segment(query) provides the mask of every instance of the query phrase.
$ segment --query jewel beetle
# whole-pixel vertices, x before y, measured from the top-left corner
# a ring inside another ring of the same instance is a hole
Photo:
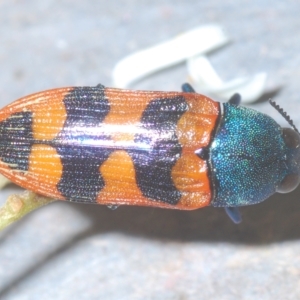
[[[181,92],[136,91],[108,88],[101,85],[94,87],[71,87],[54,89],[27,96],[16,101],[0,110],[0,173],[18,185],[33,192],[56,199],[113,206],[124,205],[137,205],[190,210],[208,206],[223,207],[234,222],[238,223],[240,219],[237,207],[261,202],[276,192],[289,192],[296,188],[300,181],[300,135],[289,117],[275,103],[271,103],[285,118],[292,128],[282,128],[270,117],[254,110],[239,106],[240,96],[236,94],[226,103],[220,104],[203,95],[197,94],[189,84],[184,84]]]

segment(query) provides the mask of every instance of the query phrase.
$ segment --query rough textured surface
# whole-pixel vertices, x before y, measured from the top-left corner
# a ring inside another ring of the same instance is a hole
[[[173,211],[151,208],[121,207],[114,211],[101,206],[75,205],[68,203],[54,203],[33,213],[0,234],[0,299],[225,299],[300,299],[299,277],[300,273],[300,188],[291,194],[274,196],[262,204],[242,209],[244,221],[240,226],[233,225],[221,209],[207,208],[190,212]],[[27,94],[49,88],[72,85],[95,85],[99,83],[109,86],[111,82],[111,72],[117,61],[132,52],[168,39],[184,31],[206,23],[217,23],[222,24],[234,41],[231,45],[211,55],[211,59],[223,78],[231,78],[264,70],[269,73],[268,88],[283,87],[276,99],[300,127],[299,100],[299,70],[300,56],[299,52],[300,4],[296,1],[223,1],[219,0],[207,1],[180,0],[174,1],[145,0],[139,1],[33,1],[13,1],[3,0],[0,4],[0,84],[1,106]],[[133,88],[178,90],[186,77],[185,66],[178,66],[156,74],[134,85]],[[269,114],[284,125],[283,120],[273,108],[262,100],[251,107]],[[20,190],[11,185],[0,193],[2,201],[13,191]]]

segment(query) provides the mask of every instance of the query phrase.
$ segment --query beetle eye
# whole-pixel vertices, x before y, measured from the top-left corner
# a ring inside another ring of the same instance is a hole
[[[282,181],[277,188],[277,192],[280,193],[287,193],[292,191],[295,189],[296,189],[300,182],[300,176],[297,174],[289,174],[285,176],[285,177]]]
[[[300,137],[298,133],[291,128],[282,128],[282,136],[284,140],[287,147],[294,149],[299,147],[300,145]]]

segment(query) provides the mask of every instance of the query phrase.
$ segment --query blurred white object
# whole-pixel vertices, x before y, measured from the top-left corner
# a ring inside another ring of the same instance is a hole
[[[194,29],[178,36],[171,40],[145,50],[133,54],[121,60],[115,67],[113,73],[113,78],[114,86],[120,88],[126,88],[129,84],[150,74],[183,61],[190,57],[210,51],[218,48],[229,42],[228,38],[225,34],[220,26],[214,25],[207,25]]]
[[[265,89],[267,74],[263,72],[257,74],[252,77],[237,78],[227,82],[223,82],[214,69],[207,58],[204,56],[201,55],[188,59],[187,63],[188,72],[192,82],[193,87],[197,90],[201,90],[202,93],[211,93],[216,95],[224,99],[228,99],[235,93],[239,93],[242,97],[242,101],[245,103],[254,101],[260,97],[263,93]]]
[[[132,83],[150,74],[170,66],[181,62],[187,60],[188,73],[194,87],[198,92],[205,93],[214,94],[221,98],[227,100],[235,93],[241,94],[243,102],[251,102],[257,100],[263,93],[265,88],[267,73],[259,73],[251,77],[241,78],[237,78],[227,82],[223,82],[211,65],[204,53],[214,50],[228,43],[229,39],[225,34],[220,26],[214,25],[206,25],[187,32],[171,40],[133,54],[121,60],[115,67],[113,73],[113,83],[115,87],[122,88],[126,88]]]

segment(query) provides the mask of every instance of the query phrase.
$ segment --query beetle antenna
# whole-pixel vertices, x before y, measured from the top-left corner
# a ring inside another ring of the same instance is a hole
[[[274,101],[270,99],[269,100],[270,105],[276,109],[288,123],[298,134],[300,134],[298,130],[294,124],[292,120],[288,114]]]

